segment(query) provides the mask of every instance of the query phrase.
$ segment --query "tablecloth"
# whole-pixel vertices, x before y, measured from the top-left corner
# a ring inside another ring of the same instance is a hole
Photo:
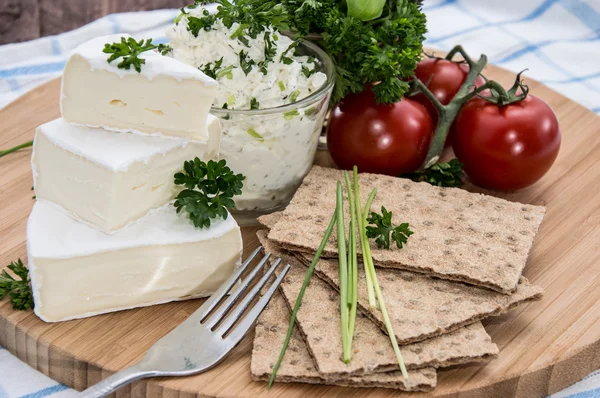
[[[526,75],[535,79],[600,114],[600,0],[425,0],[424,7],[428,21],[427,46],[448,50],[460,42],[473,57],[486,52],[490,62],[516,72],[528,67]],[[95,36],[125,32],[141,38],[153,37],[156,42],[166,42],[164,32],[178,12],[176,9],[144,12],[112,14],[71,32],[22,43],[0,46],[0,108],[32,89],[60,75],[69,52],[79,44]],[[26,397],[31,398],[51,397],[56,398],[76,396],[76,392],[33,370],[0,347],[0,398]],[[596,371],[578,383],[552,396],[552,398],[587,398],[600,397],[600,371]]]

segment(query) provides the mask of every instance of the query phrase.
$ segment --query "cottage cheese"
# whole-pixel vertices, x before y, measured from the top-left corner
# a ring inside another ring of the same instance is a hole
[[[247,37],[248,45],[230,36],[240,27],[236,22],[228,29],[220,20],[216,20],[210,30],[200,30],[196,38],[188,29],[188,20],[186,15],[166,32],[173,50],[172,56],[183,62],[201,69],[212,66],[222,58],[221,68],[216,71],[231,67],[215,79],[219,82],[219,89],[213,105],[213,113],[220,117],[223,131],[220,153],[234,171],[242,173],[246,176],[241,196],[236,198],[236,210],[268,210],[286,205],[312,165],[320,133],[328,106],[330,90],[303,107],[287,109],[281,112],[255,115],[215,110],[214,108],[240,109],[245,110],[250,109],[252,100],[258,101],[259,109],[272,108],[292,103],[312,94],[327,82],[326,74],[317,71],[307,76],[302,72],[316,68],[314,61],[305,56],[295,56],[293,49],[285,53],[293,42],[290,38],[269,27],[254,39]],[[267,73],[261,71],[259,64],[264,59],[266,33],[272,38],[276,53],[272,61],[266,65]],[[255,62],[247,74],[241,69],[240,51],[248,54],[246,58]],[[191,9],[189,16],[202,17],[203,8]],[[291,62],[282,62],[282,53],[290,58]]]

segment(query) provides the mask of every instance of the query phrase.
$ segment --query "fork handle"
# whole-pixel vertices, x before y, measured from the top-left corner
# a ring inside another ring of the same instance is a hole
[[[136,365],[126,368],[118,372],[81,392],[79,396],[81,398],[100,398],[106,396],[120,388],[125,386],[137,380],[155,376],[157,372],[153,372],[140,369],[137,365]]]

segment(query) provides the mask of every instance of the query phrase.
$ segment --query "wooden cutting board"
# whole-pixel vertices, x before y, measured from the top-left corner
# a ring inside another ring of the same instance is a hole
[[[544,299],[503,316],[485,321],[486,329],[501,349],[500,358],[484,366],[464,366],[439,372],[438,387],[431,395],[449,397],[542,397],[560,390],[600,367],[600,118],[588,110],[539,84],[529,81],[531,92],[548,102],[560,119],[563,137],[560,155],[550,172],[534,186],[516,193],[491,193],[510,200],[547,206],[547,212],[524,274],[534,283],[546,288]],[[202,304],[202,300],[173,303],[48,325],[38,319],[32,311],[22,312],[13,311],[7,299],[0,301],[0,344],[34,368],[60,382],[77,389],[82,389],[139,360],[147,348],[177,325]],[[403,396],[392,390],[376,389],[356,389],[279,383],[269,392],[264,383],[252,382],[250,375],[250,356],[253,340],[251,334],[216,368],[206,373],[191,377],[141,381],[119,392],[116,396],[181,397],[374,397]],[[30,148],[0,158],[0,265],[4,266],[19,257],[26,260],[25,231],[27,218],[34,202],[31,189]],[[55,80],[24,96],[0,111],[0,148],[7,148],[32,139],[35,126],[59,117],[59,81]],[[512,83],[513,74],[490,66],[486,76],[507,84]],[[255,228],[244,228],[243,235],[246,255],[256,246]],[[317,163],[331,165],[327,153],[319,153]],[[478,188],[468,185],[466,189],[482,192]]]

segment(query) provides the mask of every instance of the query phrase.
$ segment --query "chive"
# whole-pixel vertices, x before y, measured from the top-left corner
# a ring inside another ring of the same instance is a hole
[[[314,107],[310,107],[312,108],[309,108],[304,111],[304,115],[307,116],[309,116],[315,113],[316,112],[316,108]]]
[[[383,296],[379,286],[369,244],[366,245],[367,253],[367,259],[370,276],[373,282],[375,292],[380,308],[388,336],[389,336],[390,340],[400,367],[401,372],[405,380],[408,380],[408,375],[395,335],[392,325],[387,312]],[[368,199],[364,209],[363,220],[363,225],[366,225],[366,221],[372,202],[377,190],[373,189]]]
[[[376,308],[376,300],[372,280],[368,271],[367,250],[366,248],[369,244],[366,234],[365,224],[362,215],[360,215],[361,207],[357,168],[355,165],[353,169],[354,185],[354,191],[356,202],[356,210],[359,214],[358,221],[359,235],[361,243],[362,255],[367,287],[370,308]]]
[[[233,94],[228,97],[227,104],[231,105],[235,104],[236,100],[235,96]]]
[[[351,353],[348,334],[349,330],[349,312],[347,304],[348,288],[348,274],[346,252],[346,243],[344,227],[344,212],[343,203],[342,184],[339,180],[337,183],[336,208],[337,228],[338,256],[340,275],[340,303],[343,357],[344,363],[349,363],[351,358]]]
[[[297,99],[298,95],[299,97],[300,91],[298,90],[296,90],[290,95],[290,99],[291,103],[295,103]]]
[[[281,91],[284,91],[285,90],[285,86],[283,82],[282,81],[278,81],[278,84]]]
[[[276,374],[280,366],[290,341],[291,336],[293,332],[297,313],[301,305],[304,293],[319,259],[330,236],[336,221],[336,213],[334,212],[318,249],[306,273],[304,281],[297,298],[293,309],[285,340],[277,361],[274,367],[268,383],[268,387],[270,389],[275,380]]]
[[[291,120],[294,116],[298,116],[299,115],[299,111],[297,110],[293,110],[284,113],[284,119],[287,120]]]
[[[355,325],[357,308],[358,292],[358,268],[357,259],[356,238],[357,216],[354,201],[354,194],[348,172],[345,170],[344,175],[348,194],[348,198],[350,205],[351,220],[350,224],[349,263],[349,278],[351,282],[351,289],[348,295],[349,297],[348,303],[350,306],[350,316],[348,329],[350,343],[350,347],[353,339]]]
[[[264,141],[264,140],[263,136],[258,133],[255,129],[251,127],[247,131],[248,134],[254,138],[258,139],[260,141]]]
[[[219,78],[224,77],[222,76],[227,76],[227,78],[231,80],[232,79],[232,75],[231,71],[233,70],[234,66],[232,65],[229,66],[223,69],[216,73],[216,77]]]
[[[20,149],[28,147],[33,145],[33,141],[29,141],[22,144],[16,146],[9,149],[4,150],[0,151],[0,157],[4,156],[19,150]]]

